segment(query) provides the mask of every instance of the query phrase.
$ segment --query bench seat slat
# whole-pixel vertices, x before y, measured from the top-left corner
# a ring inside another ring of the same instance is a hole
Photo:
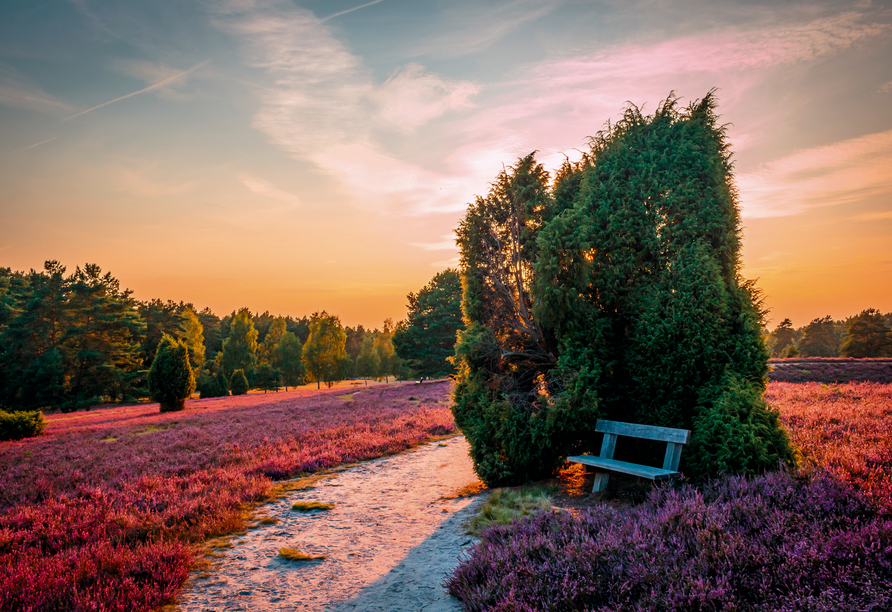
[[[656,480],[668,479],[679,474],[678,472],[664,469],[636,464],[605,458],[587,455],[581,456],[572,456],[567,458],[569,461],[602,468],[613,471]]]
[[[596,424],[595,431],[605,433],[651,440],[685,444],[689,441],[690,431],[681,429],[626,423],[599,419]]]

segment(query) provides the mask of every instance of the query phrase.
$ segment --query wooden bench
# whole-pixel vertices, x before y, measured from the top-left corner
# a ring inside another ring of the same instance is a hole
[[[616,472],[657,480],[668,479],[679,475],[678,469],[682,447],[690,439],[690,431],[679,429],[602,420],[597,420],[595,430],[604,434],[603,440],[599,456],[584,455],[568,457],[568,461]],[[613,459],[617,436],[668,442],[662,469]],[[606,471],[596,473],[592,492],[602,491],[608,483],[609,475]]]

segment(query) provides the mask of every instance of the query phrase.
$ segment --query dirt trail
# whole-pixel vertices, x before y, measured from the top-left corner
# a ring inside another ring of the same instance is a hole
[[[263,514],[280,519],[278,524],[260,527],[237,539],[209,578],[191,580],[180,600],[179,609],[185,612],[213,610],[266,610],[383,611],[420,610],[442,612],[462,609],[441,587],[445,576],[457,565],[460,552],[472,544],[472,538],[463,533],[462,522],[472,514],[483,498],[441,499],[476,481],[464,437],[455,437],[439,443],[430,443],[400,455],[374,460],[348,469],[318,483],[315,489],[294,493],[264,508]],[[326,555],[324,561],[288,562],[278,557],[279,550],[288,547],[313,555]],[[316,501],[335,505],[330,511],[304,513],[291,510],[293,502]]]

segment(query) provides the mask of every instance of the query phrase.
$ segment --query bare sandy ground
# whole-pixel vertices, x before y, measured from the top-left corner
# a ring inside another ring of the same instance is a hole
[[[315,489],[295,493],[263,508],[262,514],[279,519],[278,524],[260,527],[237,539],[208,577],[191,579],[177,606],[183,612],[215,610],[406,611],[444,612],[463,609],[441,586],[446,576],[457,566],[460,553],[474,543],[472,538],[464,534],[463,521],[472,516],[483,497],[446,499],[456,491],[477,481],[468,453],[468,444],[462,436],[428,444],[409,452],[360,464],[319,482]],[[277,553],[286,546],[313,555],[325,555],[326,560],[298,562],[282,560]],[[335,505],[332,510],[303,513],[290,509],[296,501],[316,501]]]

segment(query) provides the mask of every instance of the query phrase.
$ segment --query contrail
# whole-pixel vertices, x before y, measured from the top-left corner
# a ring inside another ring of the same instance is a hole
[[[377,4],[384,0],[374,0],[365,4],[332,14],[322,19],[320,19],[320,23],[324,22],[335,17],[343,15],[357,10]]]
[[[208,64],[211,60],[207,60],[198,64],[187,70],[167,78],[159,82],[142,89],[103,103],[64,119],[63,122],[80,116],[102,107],[161,87],[190,73]]]
[[[25,150],[36,147],[43,144],[50,142],[58,138],[59,137],[54,137],[49,139],[27,146],[19,150]]]

